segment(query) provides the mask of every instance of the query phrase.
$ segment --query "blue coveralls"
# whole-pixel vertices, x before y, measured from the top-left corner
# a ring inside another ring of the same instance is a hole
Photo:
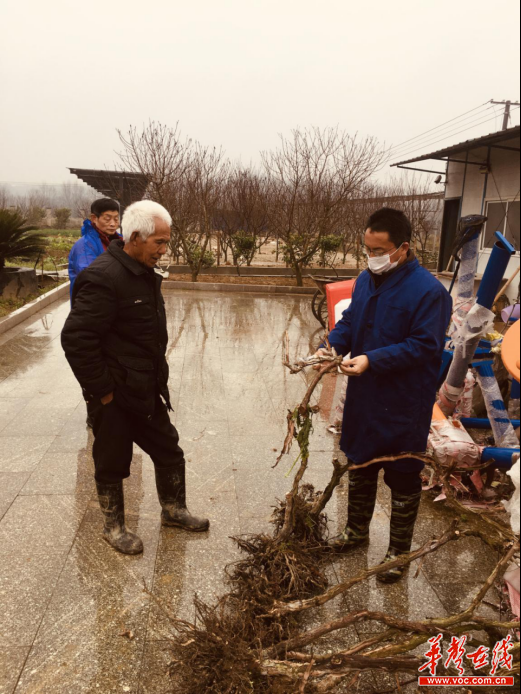
[[[423,453],[426,449],[443,350],[445,333],[451,317],[452,299],[441,283],[419,264],[416,258],[398,267],[377,289],[370,272],[364,271],[357,280],[351,304],[328,338],[339,354],[355,356],[365,355],[369,358],[370,368],[360,376],[349,378],[340,446],[349,459],[358,465],[376,457],[408,451]],[[416,473],[424,467],[420,461],[407,459],[386,463],[385,467],[398,472]]]

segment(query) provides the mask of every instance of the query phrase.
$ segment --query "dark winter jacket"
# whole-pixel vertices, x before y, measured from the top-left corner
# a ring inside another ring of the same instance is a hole
[[[123,251],[123,241],[113,241],[106,252],[93,261],[77,278],[72,297],[72,309],[62,332],[62,344],[66,357],[88,400],[97,400],[114,391],[115,400],[123,407],[148,418],[153,414],[158,394],[162,396],[169,407],[168,378],[168,365],[165,357],[168,338],[164,300],[161,293],[162,276],[137,262]]]
[[[379,456],[410,451],[425,452],[434,404],[446,330],[450,320],[452,303],[451,297],[439,281],[414,260],[399,267],[377,288],[369,272],[363,272],[357,280],[351,304],[329,337],[331,345],[342,355],[360,356],[365,354],[369,358],[370,368],[359,377],[350,377],[348,385],[341,442],[341,448],[351,460],[358,464]],[[394,464],[390,467],[411,471],[423,467],[410,460]]]

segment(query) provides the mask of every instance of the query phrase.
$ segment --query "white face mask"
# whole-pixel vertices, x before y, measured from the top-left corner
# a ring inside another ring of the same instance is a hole
[[[368,260],[368,266],[371,271],[375,274],[380,275],[390,271],[397,267],[400,261],[391,262],[390,258],[401,248],[403,244],[401,244],[400,247],[388,254],[383,255],[378,257],[371,257],[366,253]]]

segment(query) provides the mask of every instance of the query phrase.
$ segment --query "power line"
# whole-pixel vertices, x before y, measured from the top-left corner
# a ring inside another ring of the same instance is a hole
[[[469,114],[485,106],[491,102],[486,102],[464,113],[441,124],[416,136],[394,146],[389,151],[399,148],[403,145],[406,144],[442,127],[447,124],[460,119]]]
[[[489,118],[476,124],[453,133],[448,133],[441,138],[414,148],[406,152],[402,152],[399,156],[404,157],[417,152],[420,147],[422,148],[427,147],[442,141],[446,140],[448,136],[460,134],[469,130],[471,130],[480,125],[495,120],[496,116],[491,117],[493,118]],[[521,107],[516,107],[518,108],[512,110],[512,112],[519,109]]]
[[[471,116],[471,121],[467,118],[460,122],[459,123],[448,126],[449,130],[447,131],[447,126],[435,133],[433,133],[429,136],[423,138],[417,142],[404,147],[396,148],[392,153],[392,157],[400,156],[399,152],[405,149],[409,151],[412,145],[416,149],[423,147],[426,140],[432,141],[431,137],[440,135],[447,136],[462,126],[469,127],[481,120],[486,114],[490,110],[495,107],[490,106],[477,116]]]
[[[423,137],[419,140],[415,142],[412,142],[408,145],[398,147],[392,151],[392,155],[396,156],[397,152],[401,151],[404,149],[409,149],[413,146],[422,146],[423,142],[427,140],[431,140],[433,136],[440,136],[446,132],[451,132],[461,127],[470,125],[478,121],[484,117],[489,110],[493,109],[493,106],[490,106],[478,114],[474,113],[473,115],[469,116],[458,122],[441,128],[437,131],[432,132],[431,134]]]
[[[494,110],[494,113],[496,117],[495,122],[495,126],[496,130],[498,129],[497,120],[498,115],[496,107],[493,102],[491,102],[493,106]]]
[[[450,130],[445,132],[435,133],[436,140],[430,139],[414,145],[412,147],[393,154],[393,158],[400,156],[404,156],[411,152],[414,152],[421,148],[426,147],[434,143],[439,142],[453,135],[470,130],[483,123],[488,122],[491,120],[495,120],[495,115],[483,121],[483,117],[489,114],[484,113],[483,112],[478,118],[469,122],[464,124],[462,123],[457,125]]]
[[[424,140],[429,139],[445,130],[461,126],[470,119],[481,118],[488,109],[493,108],[490,106],[483,105],[472,110],[471,115],[463,114],[459,117],[431,129],[427,132],[410,139],[399,145],[391,147],[389,151],[394,155],[397,151],[404,149],[408,149],[412,146]],[[485,109],[479,114],[475,112],[481,109]]]

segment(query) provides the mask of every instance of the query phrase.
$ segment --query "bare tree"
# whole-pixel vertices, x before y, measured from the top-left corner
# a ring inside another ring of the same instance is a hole
[[[89,186],[84,184],[72,183],[63,183],[60,190],[57,204],[61,207],[70,208],[72,217],[87,217],[90,213],[90,206],[96,199],[100,197],[99,193]]]
[[[345,263],[348,254],[352,254],[356,261],[356,266],[359,270],[363,262],[363,237],[366,230],[367,221],[371,213],[383,205],[386,195],[385,187],[368,181],[359,189],[355,191],[346,202],[343,208],[344,217],[343,230],[343,262]]]
[[[71,212],[70,208],[64,207],[59,208],[54,208],[54,215],[55,218],[54,223],[54,227],[57,229],[66,229],[69,222],[71,216]]]
[[[283,241],[288,262],[294,269],[298,287],[303,285],[302,269],[318,252],[322,238],[327,235],[337,233],[343,222],[344,204],[376,170],[382,160],[382,152],[373,138],[359,139],[335,128],[315,128],[308,130],[294,130],[290,139],[282,137],[278,150],[263,153],[263,161],[268,181],[268,217],[270,232]]]
[[[148,180],[147,197],[165,206],[171,198],[172,190],[178,186],[185,172],[190,160],[190,151],[191,141],[182,139],[177,123],[174,128],[153,121],[149,123],[140,129],[134,126],[130,127],[128,133],[117,130],[123,149],[119,154],[124,169],[130,172],[143,174]]]
[[[5,186],[0,186],[0,209],[7,209],[11,205],[12,201],[12,197],[8,190]]]
[[[54,193],[51,188],[44,186],[40,186],[29,191],[27,195],[23,196],[17,196],[15,205],[29,225],[39,227],[43,225],[46,219],[47,214],[47,210],[53,207],[54,199]]]
[[[269,233],[267,211],[267,179],[251,169],[236,165],[231,170],[225,184],[223,200],[223,208],[219,211],[216,223],[222,232],[221,242],[232,251],[233,259],[238,268],[243,263],[250,266],[257,252],[267,241]]]
[[[442,221],[443,197],[441,193],[433,192],[429,182],[423,178],[413,176],[403,178],[398,185],[397,193],[401,200],[397,202],[398,208],[402,209],[411,222],[413,233],[412,241],[421,264],[425,266],[432,262],[437,256]]]
[[[184,170],[177,183],[170,188],[162,203],[169,210],[173,221],[172,225],[176,239],[191,270],[192,281],[196,282],[202,269],[212,265],[214,261],[210,245],[212,236],[215,231],[215,220],[223,204],[223,193],[230,164],[225,159],[222,150],[193,143],[187,151]]]
[[[178,260],[182,254],[190,266],[194,282],[209,256],[207,252],[210,239],[215,192],[214,177],[222,160],[222,154],[182,138],[177,124],[174,128],[152,121],[141,129],[131,126],[127,134],[117,131],[124,150],[119,154],[124,170],[143,174],[148,180],[147,197],[163,205],[171,214],[173,221],[172,228],[171,253]]]
[[[344,261],[348,253],[353,253],[360,268],[363,254],[361,250],[368,219],[374,211],[385,206],[403,211],[409,218],[413,231],[412,246],[417,252],[420,261],[424,266],[431,262],[436,252],[441,228],[442,198],[440,193],[432,192],[428,182],[420,177],[405,176],[384,185],[369,182],[349,199],[345,207],[345,219],[343,243]]]
[[[151,121],[141,129],[132,126],[127,133],[118,132],[124,150],[119,155],[125,171],[143,174],[148,179],[147,197],[163,205],[171,214],[173,233],[171,248],[173,255],[179,257],[180,249],[191,270],[192,278],[196,282],[202,268],[210,262],[211,253],[210,242],[217,210],[222,206],[222,191],[228,168],[222,150],[204,146],[190,140],[182,140],[177,126],[173,128]]]

